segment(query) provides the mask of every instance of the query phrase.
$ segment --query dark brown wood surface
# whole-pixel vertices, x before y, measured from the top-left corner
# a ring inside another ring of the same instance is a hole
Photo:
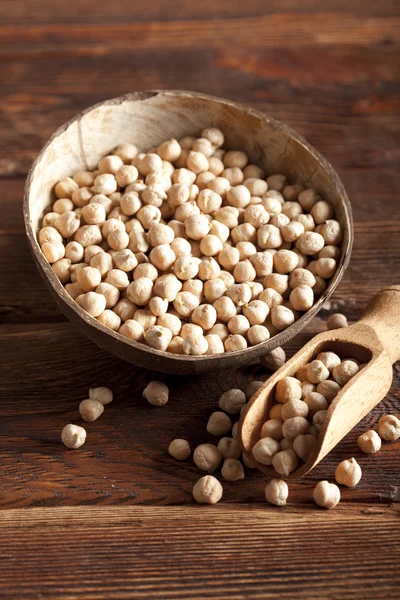
[[[224,502],[215,509],[193,507],[169,508],[158,505],[191,504],[191,489],[199,474],[191,462],[180,464],[168,457],[166,448],[173,437],[187,437],[193,445],[211,438],[204,434],[205,424],[221,393],[231,387],[244,387],[248,381],[269,375],[257,365],[209,376],[164,378],[171,390],[171,401],[162,409],[151,408],[141,396],[142,387],[155,376],[110,356],[82,337],[61,315],[39,276],[26,245],[21,209],[24,178],[35,156],[53,130],[80,110],[103,99],[146,88],[186,88],[228,98],[262,110],[300,131],[333,164],[345,184],[355,215],[355,243],[350,267],[332,300],[308,328],[287,349],[291,354],[320,329],[330,312],[341,310],[354,322],[370,296],[384,286],[400,282],[400,124],[400,10],[397,1],[363,2],[348,0],[308,0],[168,2],[69,0],[4,0],[0,4],[0,206],[0,504],[1,508],[0,596],[7,598],[262,598],[398,598],[399,520],[392,503],[400,502],[400,443],[386,444],[376,456],[361,455],[354,441],[361,430],[374,425],[382,412],[400,412],[400,365],[396,365],[394,384],[386,399],[307,477],[290,485],[291,506],[282,511],[264,506],[262,475],[250,471],[244,482],[224,484]],[[87,426],[88,442],[78,452],[67,451],[58,440],[65,422],[78,422],[77,406],[92,385],[110,385],[116,396],[100,420]],[[363,478],[356,490],[344,490],[342,503],[332,514],[316,510],[311,503],[312,486],[321,478],[332,478],[337,461],[355,455],[363,470]],[[37,506],[34,511],[13,510]]]

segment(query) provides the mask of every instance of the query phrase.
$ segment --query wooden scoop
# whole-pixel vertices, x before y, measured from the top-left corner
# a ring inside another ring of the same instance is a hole
[[[320,431],[316,446],[306,463],[290,474],[286,479],[293,479],[304,475],[317,465],[356,424],[384,398],[392,383],[392,364],[400,359],[400,286],[394,286],[383,289],[373,297],[360,321],[348,327],[322,333],[313,338],[282,367],[268,379],[250,400],[242,414],[239,425],[239,437],[246,456],[264,473],[270,477],[278,477],[272,466],[266,466],[255,461],[252,455],[252,448],[259,439],[263,423],[268,419],[269,412],[275,401],[275,388],[278,381],[284,376],[293,376],[304,365],[315,359],[320,352],[333,351],[343,358],[354,358],[363,363],[367,363],[341,390],[329,406],[327,416]]]

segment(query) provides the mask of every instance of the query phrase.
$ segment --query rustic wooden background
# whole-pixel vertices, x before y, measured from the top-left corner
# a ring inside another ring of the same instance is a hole
[[[167,407],[152,409],[141,397],[142,388],[154,375],[117,360],[82,337],[61,315],[35,269],[26,244],[21,207],[24,180],[33,159],[50,134],[78,111],[103,99],[138,90],[154,88],[190,89],[221,96],[256,107],[294,127],[331,161],[340,174],[351,199],[355,220],[355,244],[350,267],[331,303],[287,349],[291,354],[314,333],[323,329],[329,312],[342,310],[352,322],[358,318],[368,298],[386,284],[400,283],[400,135],[400,72],[399,68],[400,8],[396,0],[382,0],[378,3],[345,0],[201,1],[121,0],[109,3],[91,0],[3,0],[0,4],[0,175],[1,179],[0,262],[0,508],[0,596],[6,598],[250,598],[400,598],[399,458],[400,443],[387,445],[375,456],[360,455],[355,442],[360,431],[375,424],[382,412],[400,412],[400,365],[395,368],[394,384],[386,399],[306,478],[290,485],[290,507],[280,510],[264,506],[262,475],[250,471],[244,482],[224,484],[224,503],[211,509],[188,506],[169,508],[160,505],[191,505],[191,489],[199,474],[191,463],[178,464],[167,456],[167,445],[175,436],[187,437],[194,445],[209,438],[203,428],[221,392],[269,374],[257,365],[204,377],[164,377],[172,392]],[[58,440],[64,423],[77,421],[77,406],[92,385],[107,385],[115,391],[115,399],[98,422],[88,425],[88,441],[80,451],[67,451]],[[344,490],[342,505],[330,513],[316,510],[311,503],[311,490],[317,479],[332,478],[338,460],[355,455],[365,474],[356,490]]]

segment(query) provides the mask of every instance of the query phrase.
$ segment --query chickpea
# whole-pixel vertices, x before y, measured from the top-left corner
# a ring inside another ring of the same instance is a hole
[[[228,437],[224,437],[220,439],[218,444],[218,448],[221,452],[224,459],[230,458],[234,459],[238,459],[241,455],[241,448],[239,440],[232,438]]]
[[[221,395],[218,402],[220,409],[233,415],[239,414],[241,410],[246,403],[246,398],[245,393],[238,389],[231,389]]]
[[[194,240],[200,240],[204,238],[208,233],[210,228],[208,220],[205,215],[202,215],[198,215],[188,216],[184,222],[185,226],[186,235],[190,238]]]
[[[373,454],[377,452],[381,449],[381,439],[378,434],[373,430],[369,430],[361,435],[357,438],[357,443],[361,451],[368,454]]]
[[[52,264],[52,268],[55,273],[59,279],[61,283],[66,284],[70,279],[70,272],[71,262],[68,258],[64,258],[57,261]]]
[[[197,446],[193,454],[193,458],[194,462],[199,469],[212,473],[216,470],[221,462],[222,458],[222,453],[215,445],[206,443]]]
[[[77,282],[80,288],[85,292],[93,291],[101,282],[102,277],[100,271],[94,268],[89,266],[82,269],[78,271],[77,276]]]
[[[295,438],[299,435],[307,433],[308,431],[309,424],[306,418],[298,416],[290,418],[286,420],[285,419],[282,429],[283,436],[286,438]],[[283,408],[282,411],[283,414]]]
[[[272,465],[276,472],[282,475],[288,476],[292,472],[297,468],[298,462],[297,456],[293,450],[289,448],[290,449],[281,450],[276,453],[273,457],[272,461]]]
[[[340,499],[340,490],[335,484],[331,484],[325,480],[318,483],[314,489],[313,494],[313,499],[317,505],[324,508],[331,509],[335,507],[339,503]]]
[[[324,411],[328,409],[328,402],[326,398],[320,393],[314,391],[305,395],[304,399],[304,403],[307,405],[311,415],[312,415],[319,411]]]
[[[226,178],[229,182],[231,186],[237,186],[241,184],[244,180],[244,175],[242,170],[238,167],[227,167],[229,168],[225,168],[223,172],[221,173],[221,177],[222,177]]]
[[[329,371],[323,362],[319,360],[314,360],[307,365],[307,380],[314,384],[318,384],[323,381],[329,378]]]
[[[244,478],[244,472],[243,467],[240,461],[235,458],[226,458],[223,463],[222,469],[221,470],[221,474],[224,479],[228,481],[237,481]]]
[[[119,333],[124,336],[135,341],[141,342],[144,338],[144,329],[142,325],[136,320],[131,319],[127,319],[119,329]]]
[[[248,340],[251,345],[256,345],[263,342],[268,340],[270,337],[270,333],[266,326],[258,325],[252,325],[247,332],[247,336]]]
[[[289,494],[289,490],[287,485],[285,481],[276,479],[272,479],[265,488],[265,495],[267,502],[268,502],[277,506],[285,506]]]
[[[289,280],[288,275],[284,274],[271,273],[271,274],[264,276],[264,287],[268,289],[269,288],[273,289],[280,294],[285,294],[288,290],[289,286],[287,285]]]
[[[63,429],[61,435],[61,439],[64,445],[68,448],[72,449],[76,449],[80,447],[85,443],[86,437],[86,430],[82,427],[71,424],[67,424]]]
[[[113,309],[116,314],[120,317],[123,322],[132,319],[135,312],[137,308],[129,299],[123,298],[117,302]]]
[[[316,445],[316,439],[313,435],[309,434],[301,434],[294,439],[293,444],[293,449],[297,456],[306,463],[309,458]]]
[[[273,461],[273,457],[279,452],[280,446],[278,441],[270,437],[266,437],[260,439],[253,447],[252,452],[254,459],[258,462],[264,465],[271,465]]]
[[[87,225],[78,228],[75,233],[74,240],[80,243],[84,248],[101,243],[102,239],[102,235],[98,226],[96,225]],[[70,229],[67,237],[73,235],[72,231],[75,227],[75,225]],[[60,218],[61,218],[69,213],[64,213]]]
[[[378,429],[378,433],[381,438],[386,441],[391,442],[397,441],[400,437],[400,419],[393,415],[384,415],[379,419]]]
[[[212,303],[221,298],[225,294],[226,290],[226,286],[223,280],[219,278],[207,281],[206,281],[204,285],[204,295],[208,302]]]
[[[348,326],[348,322],[347,319],[344,314],[338,313],[336,313],[329,316],[327,323],[328,330],[332,330]]]
[[[313,306],[314,302],[314,296],[313,289],[306,285],[300,285],[295,287],[290,294],[289,299],[291,306],[296,310],[302,312],[309,310]]]
[[[196,307],[197,308],[199,305],[199,299],[193,294],[189,292],[178,292],[173,302],[173,305],[178,314],[185,318],[190,317]]]
[[[334,368],[332,374],[333,378],[340,386],[344,386],[353,376],[355,376],[359,369],[358,365],[355,361],[351,360],[344,360],[338,365]]]
[[[88,399],[82,401],[79,405],[79,411],[83,420],[87,422],[92,422],[96,420],[100,417],[104,410],[103,404],[97,400],[93,399]]]
[[[292,310],[285,306],[280,305],[272,308],[271,311],[271,320],[273,325],[276,329],[280,331],[285,329],[295,322],[295,316]]]
[[[189,292],[196,296],[200,303],[203,299],[203,294],[204,286],[203,282],[199,279],[189,279],[191,280],[184,281],[183,285],[182,290],[186,292]]]
[[[233,334],[228,337],[224,342],[225,351],[230,352],[234,352],[242,350],[247,348],[247,344],[246,340],[242,335],[238,334]]]
[[[245,260],[241,261],[234,267],[233,271],[233,275],[237,283],[244,283],[252,281],[256,278],[256,272],[250,260]]]
[[[104,296],[93,291],[89,291],[76,298],[77,303],[87,312],[94,317],[98,317],[106,308],[106,300]]]
[[[183,338],[179,336],[174,336],[171,341],[168,347],[167,351],[176,354],[182,354],[184,353],[183,348]]]
[[[127,273],[121,270],[117,269],[112,269],[108,271],[105,282],[110,284],[117,288],[117,289],[121,291],[127,289],[130,284]],[[129,298],[129,293],[128,296]]]
[[[191,355],[202,355],[207,353],[208,347],[208,343],[204,336],[195,334],[191,334],[183,339],[183,350],[184,354]]]
[[[150,253],[149,257],[152,264],[158,269],[162,271],[166,271],[170,269],[173,265],[176,259],[176,255],[172,249],[168,244],[162,244],[153,248]]]
[[[204,236],[200,242],[200,249],[203,255],[208,256],[215,256],[221,252],[223,248],[223,244],[221,240],[215,235],[209,234]]]
[[[339,356],[333,352],[329,351],[325,351],[327,352],[322,352],[318,354],[317,359],[318,360],[322,362],[330,372],[332,372],[334,368],[340,364],[341,360]]]
[[[307,395],[316,391],[317,387],[316,385],[311,383],[307,381],[303,381],[301,382],[302,394],[302,398],[304,401]]]
[[[361,468],[354,457],[343,461],[336,467],[335,474],[335,478],[337,483],[344,485],[351,488],[355,487],[360,481],[362,476],[362,472]]]
[[[203,153],[194,151],[193,150],[189,152],[187,159],[187,163],[188,169],[197,174],[204,172],[209,170],[209,164],[207,158]]]
[[[238,209],[232,206],[224,206],[216,211],[215,215],[215,219],[220,222],[227,226],[229,229],[233,229],[239,225],[238,219],[239,217],[239,213]]]
[[[313,424],[316,428],[318,432],[319,432],[323,425],[325,421],[327,414],[328,410],[318,410],[313,416]]]
[[[275,371],[285,364],[286,360],[286,354],[282,347],[278,347],[259,358],[261,365],[272,371]]]
[[[282,427],[283,423],[281,419],[268,419],[263,425],[261,431],[261,438],[271,438],[275,440],[279,441],[283,438]]]
[[[266,224],[259,228],[257,232],[257,242],[260,248],[265,249],[272,249],[277,248],[282,245],[283,240],[279,228],[272,224]]]
[[[221,499],[223,492],[222,486],[218,480],[214,477],[210,475],[207,475],[198,480],[193,488],[193,496],[196,502],[202,504],[216,504]]]
[[[107,405],[113,401],[113,392],[109,388],[105,387],[99,387],[95,388],[89,388],[89,398],[99,402],[103,405]]]
[[[182,288],[182,284],[175,275],[170,273],[160,276],[154,283],[154,295],[164,298],[170,302],[173,302]]]
[[[329,380],[325,380],[318,384],[317,388],[317,392],[325,397],[328,403],[332,402],[332,401],[341,390],[341,386],[337,382]]]
[[[281,417],[284,422],[291,418],[298,417],[302,417],[306,418],[309,411],[309,407],[306,402],[299,399],[291,399],[283,405],[281,412]]]
[[[171,456],[177,460],[182,461],[186,460],[191,455],[191,451],[189,443],[185,440],[181,439],[175,439],[169,444],[168,451]]]
[[[316,254],[324,247],[325,241],[323,237],[318,233],[311,231],[305,231],[300,237],[297,241],[296,246],[301,252],[307,256]]]
[[[168,402],[169,396],[169,390],[167,386],[163,383],[159,381],[152,381],[144,388],[142,395],[149,403],[155,406],[164,406]]]
[[[276,404],[272,406],[269,413],[269,418],[272,419],[279,419],[281,422],[282,420],[282,411],[283,405],[281,404]]]

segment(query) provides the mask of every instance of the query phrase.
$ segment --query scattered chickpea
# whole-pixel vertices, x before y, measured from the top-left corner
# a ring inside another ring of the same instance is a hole
[[[182,461],[186,460],[191,455],[191,451],[189,443],[183,439],[175,439],[169,444],[168,451],[171,456],[177,460]]]
[[[224,437],[220,439],[218,444],[218,448],[221,452],[224,459],[231,458],[238,459],[241,454],[241,446],[239,440],[235,438]]]
[[[222,394],[219,399],[218,404],[221,410],[233,415],[239,414],[241,410],[246,403],[246,396],[244,392],[239,389],[230,389]]]
[[[278,441],[270,437],[261,438],[253,447],[252,453],[255,460],[264,465],[271,465],[273,461],[273,457],[279,452],[280,446]]]
[[[82,427],[72,424],[67,424],[63,429],[61,435],[61,439],[64,445],[68,448],[72,449],[76,449],[80,447],[85,443],[86,437],[86,430]]]
[[[348,322],[346,316],[340,313],[336,313],[331,315],[330,315],[327,322],[327,326],[328,330],[332,330],[348,326]]]
[[[212,473],[218,468],[222,460],[222,452],[215,445],[207,443],[208,444],[202,444],[196,447],[193,454],[193,458],[194,462],[199,469]]]
[[[223,491],[222,485],[214,476],[210,475],[206,475],[198,480],[193,488],[193,496],[196,502],[202,504],[217,504],[222,497]]]
[[[277,479],[272,479],[265,488],[265,495],[267,502],[268,502],[277,506],[285,506],[289,493],[288,485],[285,481]]]
[[[216,411],[211,414],[206,427],[207,431],[211,434],[215,436],[223,436],[230,432],[232,428],[232,423],[230,417],[226,414],[220,411]]]
[[[286,354],[282,347],[278,347],[259,358],[261,365],[265,367],[270,370],[275,371],[285,364],[286,360]]]
[[[377,432],[373,430],[369,430],[361,435],[357,438],[357,443],[361,451],[368,454],[373,454],[377,452],[381,449],[381,439]]]
[[[362,476],[362,472],[361,468],[354,457],[340,462],[335,471],[335,478],[337,483],[344,485],[351,488],[355,487],[360,481]]]
[[[169,390],[167,386],[163,383],[159,381],[152,381],[147,385],[142,394],[145,399],[151,404],[155,406],[161,406],[165,405],[168,401],[169,397]]]
[[[381,438],[386,441],[391,442],[397,441],[400,437],[400,418],[393,415],[384,415],[379,419],[378,429],[378,433]]]
[[[272,465],[277,473],[287,476],[297,468],[298,462],[297,456],[293,450],[289,448],[285,450],[281,450],[274,455],[272,461]]]
[[[100,417],[104,410],[104,405],[97,400],[93,399],[88,399],[82,401],[79,405],[79,411],[84,421],[88,422],[92,422],[96,420]]]
[[[340,499],[340,491],[338,487],[334,484],[332,484],[325,480],[318,483],[314,489],[313,494],[313,499],[317,505],[324,508],[331,509],[335,507],[339,503]]]
[[[235,458],[226,458],[223,463],[221,471],[221,475],[225,480],[234,482],[244,478],[244,472],[243,467],[240,461]]]

